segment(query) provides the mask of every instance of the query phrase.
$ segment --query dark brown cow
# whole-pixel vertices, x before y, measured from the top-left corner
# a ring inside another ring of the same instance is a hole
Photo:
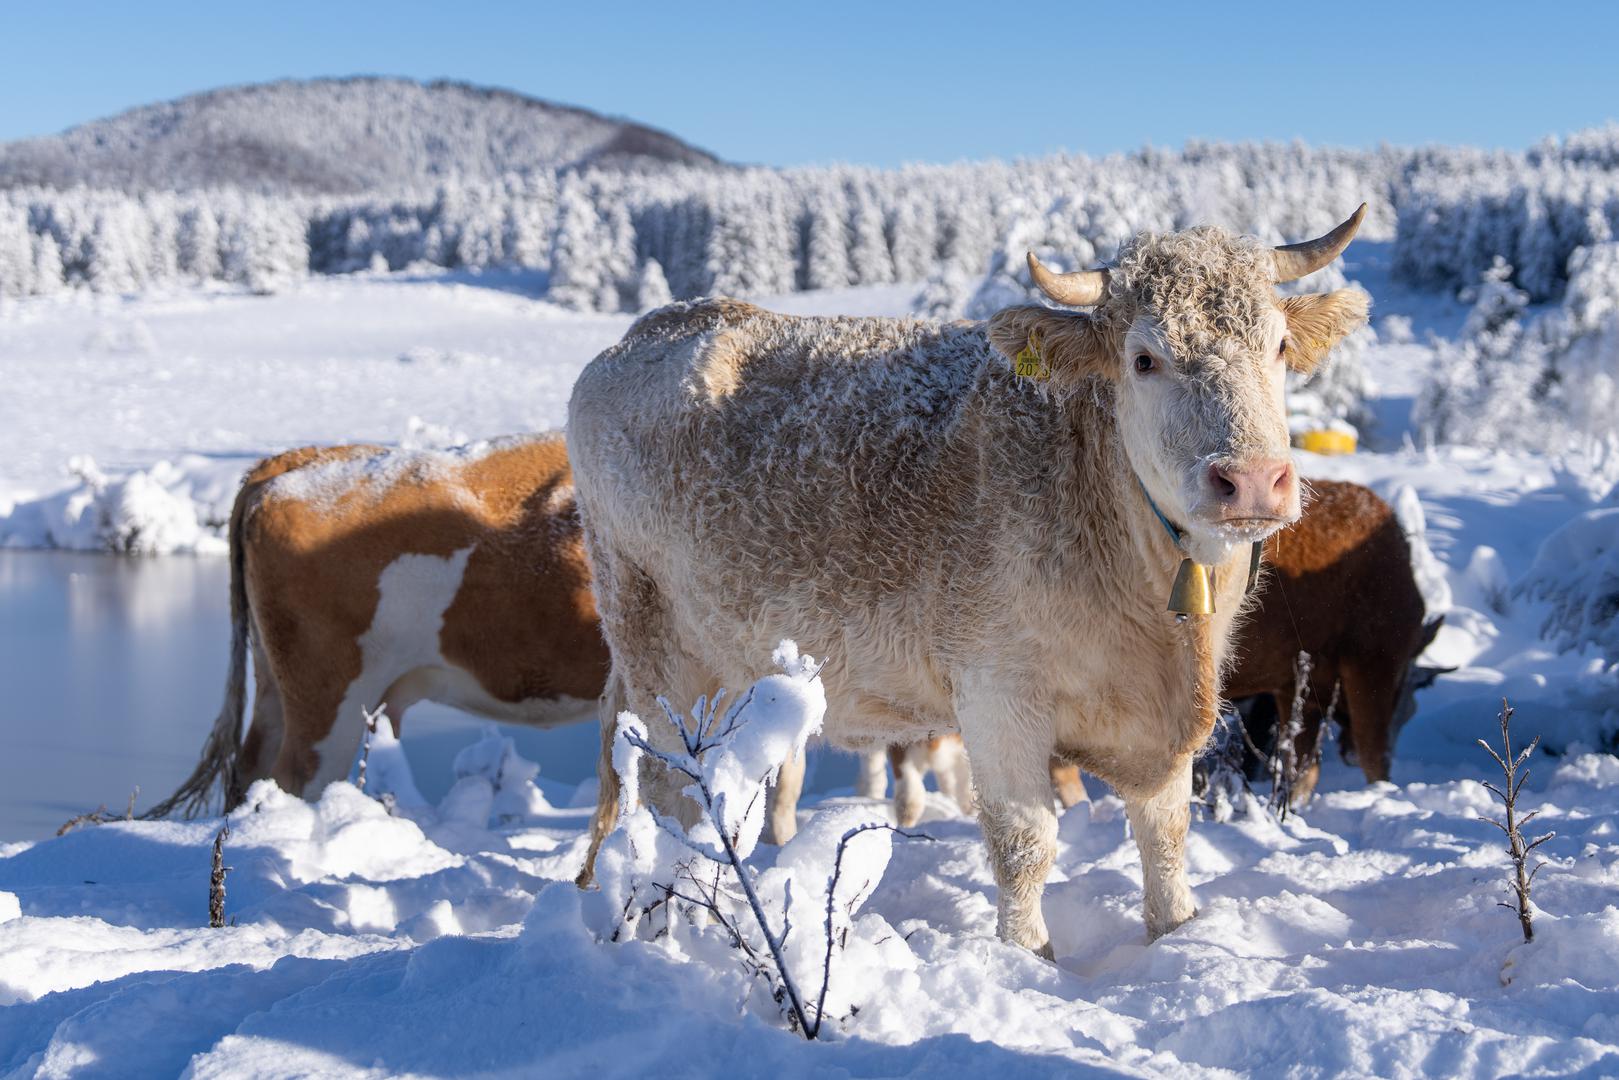
[[[1414,709],[1410,681],[1411,665],[1436,635],[1442,619],[1425,622],[1425,604],[1412,574],[1408,541],[1390,506],[1364,486],[1340,481],[1313,481],[1314,494],[1300,523],[1271,537],[1266,544],[1268,571],[1259,584],[1257,609],[1240,631],[1235,663],[1224,690],[1229,699],[1269,693],[1274,699],[1279,723],[1288,721],[1296,692],[1296,661],[1300,651],[1308,652],[1313,663],[1296,750],[1302,762],[1313,758],[1324,710],[1331,702],[1335,684],[1342,684],[1336,715],[1346,721],[1344,735],[1369,783],[1388,779],[1395,735]],[[1294,783],[1294,800],[1308,799],[1318,780],[1319,767],[1312,767]]]

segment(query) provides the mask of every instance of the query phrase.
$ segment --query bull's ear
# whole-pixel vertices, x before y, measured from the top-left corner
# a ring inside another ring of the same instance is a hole
[[[1359,289],[1343,289],[1328,293],[1291,296],[1280,299],[1279,304],[1287,322],[1288,348],[1284,356],[1287,366],[1295,371],[1306,374],[1312,371],[1340,340],[1367,321],[1369,309],[1369,296]]]
[[[1021,306],[1003,309],[991,317],[988,324],[988,336],[993,346],[1015,364],[1019,353],[1033,350],[1053,381],[1072,383],[1089,376],[1116,377],[1117,362],[1109,343],[1110,336],[1096,319],[1086,314],[1059,311],[1039,306]]]

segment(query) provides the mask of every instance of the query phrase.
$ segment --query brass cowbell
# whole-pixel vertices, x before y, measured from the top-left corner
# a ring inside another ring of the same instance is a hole
[[[1167,610],[1176,614],[1178,620],[1190,615],[1212,615],[1215,611],[1214,596],[1208,568],[1190,558],[1184,558],[1180,564],[1170,593]]]

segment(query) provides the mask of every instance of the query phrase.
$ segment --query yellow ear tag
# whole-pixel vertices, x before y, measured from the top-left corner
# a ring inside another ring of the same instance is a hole
[[[1014,358],[1014,370],[1018,377],[1045,380],[1050,377],[1051,372],[1042,354],[1040,341],[1038,335],[1031,334],[1023,350],[1019,351]]]

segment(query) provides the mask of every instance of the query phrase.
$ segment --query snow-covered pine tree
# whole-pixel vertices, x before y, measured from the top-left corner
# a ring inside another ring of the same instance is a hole
[[[33,234],[33,259],[34,271],[32,285],[33,293],[40,295],[52,295],[65,287],[63,264],[59,247],[53,235],[47,232]]]
[[[35,252],[26,212],[23,208],[0,202],[0,296],[25,296],[37,292],[35,281]]]
[[[853,272],[849,259],[848,212],[847,201],[841,187],[821,187],[813,193],[804,213],[802,226],[803,238],[804,267],[801,279],[805,289],[841,288],[854,283]]]
[[[106,293],[132,292],[143,288],[150,282],[147,273],[149,235],[136,204],[122,200],[108,200],[97,210],[87,245],[87,268],[89,284],[94,291]]]
[[[934,269],[937,257],[938,228],[937,215],[932,204],[902,192],[898,204],[888,217],[886,229],[893,260],[895,281],[916,282],[925,280]]]
[[[205,200],[196,200],[181,213],[176,237],[178,270],[182,273],[198,281],[218,280],[222,275],[219,223],[212,209]]]
[[[606,311],[637,311],[640,272],[635,231],[630,211],[621,199],[609,198],[605,215],[606,233],[606,245],[601,296],[596,309]]]
[[[607,231],[588,195],[584,181],[575,176],[564,182],[558,196],[558,216],[553,234],[550,255],[551,275],[547,299],[558,306],[581,311],[595,311],[606,290],[615,287],[609,275]]]
[[[656,259],[649,258],[641,265],[637,295],[637,310],[644,312],[660,307],[672,302],[673,297],[661,266]]]
[[[222,258],[224,277],[259,294],[268,294],[284,290],[303,278],[308,272],[309,253],[305,221],[296,207],[272,199],[254,197],[243,202],[224,231]]]
[[[852,277],[855,283],[864,285],[889,283],[894,280],[894,264],[885,233],[882,213],[871,190],[864,185],[856,185],[850,195],[850,214],[849,231],[850,247],[849,260]]]

